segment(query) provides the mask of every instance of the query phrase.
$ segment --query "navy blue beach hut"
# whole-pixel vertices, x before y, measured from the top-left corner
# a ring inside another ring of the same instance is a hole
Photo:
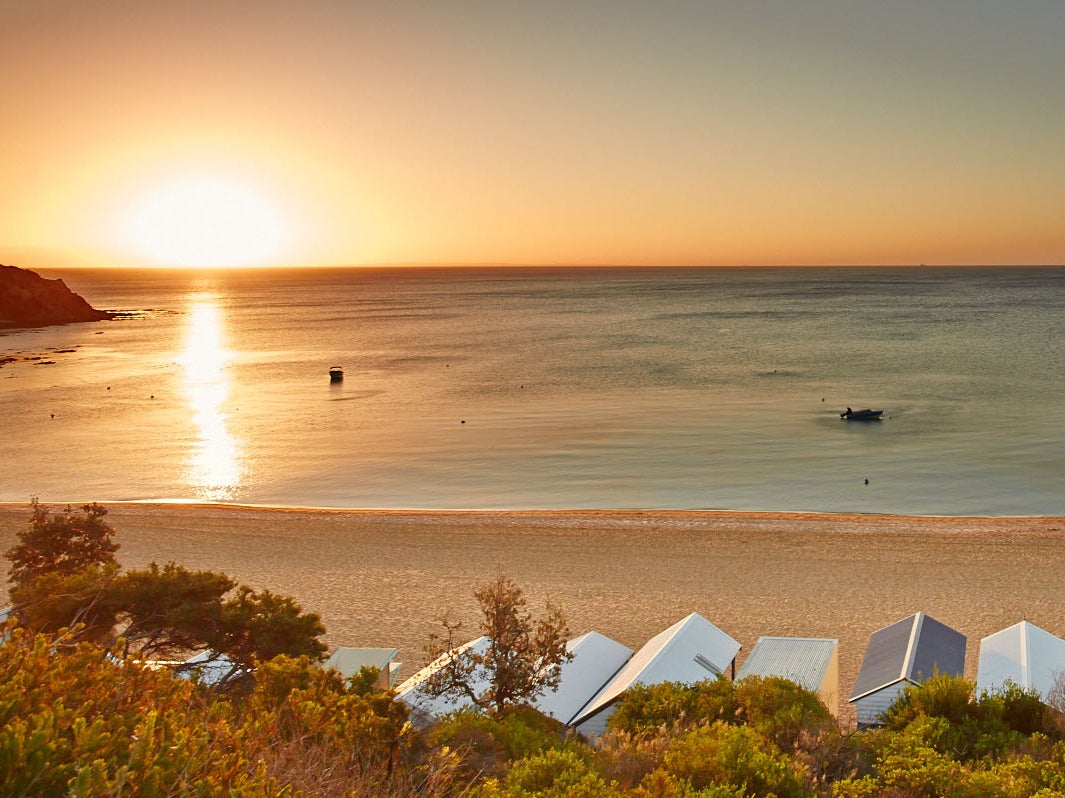
[[[919,686],[936,674],[962,675],[964,671],[966,636],[922,612],[918,613],[874,632],[869,641],[855,685],[848,702],[856,707],[858,727],[879,725],[882,716],[909,685]]]

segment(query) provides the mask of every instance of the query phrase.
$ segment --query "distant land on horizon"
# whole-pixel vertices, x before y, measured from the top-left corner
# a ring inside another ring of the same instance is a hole
[[[29,269],[0,264],[0,329],[11,328],[24,328],[62,324],[105,320],[113,318],[116,313],[95,309],[83,298],[69,289],[61,279],[48,279]]]

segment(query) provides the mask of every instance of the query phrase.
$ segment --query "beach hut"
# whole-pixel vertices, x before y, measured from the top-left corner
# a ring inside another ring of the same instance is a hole
[[[411,711],[411,721],[417,725],[424,727],[432,724],[438,716],[474,705],[468,696],[434,696],[424,692],[423,685],[428,678],[441,669],[454,657],[472,649],[476,653],[481,654],[487,650],[490,642],[489,638],[481,636],[441,655],[400,684],[396,692],[396,698],[408,705]],[[488,686],[488,680],[484,678],[474,678],[471,685],[477,694],[483,692]]]
[[[1054,689],[1061,674],[1065,672],[1065,640],[1050,633],[1027,621],[1023,621],[982,639],[980,644],[977,679],[977,688],[982,691],[1000,690],[1008,681],[1026,690],[1035,690],[1045,702]]]
[[[346,680],[358,674],[364,668],[374,668],[379,672],[375,685],[382,690],[387,690],[394,686],[401,664],[393,661],[399,652],[394,648],[373,648],[341,647],[336,649],[322,665],[323,668],[332,668],[340,672]]]
[[[14,609],[13,605],[0,609],[0,627],[6,626],[7,622],[13,618]],[[10,633],[8,630],[4,629],[0,635],[0,645],[4,645],[9,637]]]
[[[538,697],[534,704],[537,709],[568,726],[578,713],[626,663],[633,655],[632,649],[600,633],[593,631],[567,642],[567,649],[574,657],[560,666],[561,672],[559,685],[556,691],[548,691]]]
[[[212,650],[206,650],[175,666],[175,673],[182,678],[190,678],[196,675],[200,684],[210,687],[216,686],[224,680],[234,680],[245,676],[249,673],[238,666],[225,654],[216,652]]]
[[[870,638],[849,703],[855,706],[859,728],[879,724],[883,714],[909,685],[919,685],[937,673],[956,675],[963,675],[966,643],[966,636],[922,612],[875,631]]]
[[[578,712],[624,664],[632,655],[631,649],[603,635],[593,631],[567,642],[567,649],[574,657],[561,665],[561,675],[557,690],[544,692],[533,703],[536,709],[567,724]],[[455,649],[455,654],[442,655],[402,683],[397,690],[397,698],[410,706],[412,719],[418,726],[427,726],[442,714],[474,706],[473,701],[467,696],[436,697],[427,694],[422,688],[423,682],[447,663],[451,657],[472,649],[476,654],[484,653],[489,645],[489,638],[482,636]],[[471,685],[478,694],[490,686],[485,674],[475,674]]]
[[[761,636],[758,640],[739,671],[738,680],[748,676],[785,678],[816,694],[834,716],[838,715],[840,686],[838,639]]]
[[[688,616],[649,640],[571,722],[571,726],[588,738],[601,737],[618,700],[627,689],[638,684],[650,685],[668,682],[692,683],[717,677],[729,669],[741,647],[739,643],[696,612]]]

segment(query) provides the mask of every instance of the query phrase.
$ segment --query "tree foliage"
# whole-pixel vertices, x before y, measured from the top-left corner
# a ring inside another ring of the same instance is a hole
[[[92,566],[104,567],[118,564],[114,555],[119,547],[113,540],[114,530],[104,519],[108,512],[107,508],[95,503],[82,505],[78,510],[68,507],[60,513],[54,513],[35,498],[31,501],[32,513],[27,527],[17,533],[17,544],[5,553],[11,564],[9,579],[18,588],[42,576],[49,575],[70,576]]]
[[[303,612],[293,598],[240,585],[224,574],[210,571],[192,571],[175,563],[124,572],[114,558],[113,529],[102,520],[107,510],[99,505],[85,505],[80,513],[69,509],[57,516],[34,500],[30,523],[8,555],[13,561],[11,598],[19,622],[33,632],[57,634],[65,629],[63,643],[91,642],[110,647],[123,640],[123,652],[145,658],[180,658],[206,650],[229,659],[233,668],[217,682],[221,688],[236,675],[280,654],[320,659],[326,649],[319,638],[326,632],[317,614]]]
[[[443,664],[422,686],[430,695],[464,697],[480,708],[498,713],[513,705],[530,702],[545,691],[557,689],[561,675],[560,666],[572,658],[566,647],[569,631],[562,610],[548,602],[543,617],[536,621],[525,608],[526,600],[521,589],[507,576],[499,574],[496,579],[474,592],[483,616],[480,629],[488,641],[484,648],[458,646],[455,637],[461,626],[444,620],[445,636],[431,636],[427,651],[430,660],[441,660]]]
[[[240,664],[248,664],[256,660],[268,660],[280,655],[306,656],[315,660],[321,659],[326,650],[319,637],[326,632],[317,614],[303,612],[299,604],[291,597],[275,594],[267,590],[255,591],[241,584],[235,594],[221,604],[221,624],[219,637],[214,646]]]
[[[116,620],[116,614],[112,603],[108,598],[108,592],[119,571],[117,564],[102,566],[91,565],[71,574],[48,573],[13,587],[9,593],[15,614],[22,625],[35,632],[56,634],[61,630],[77,626],[77,632],[68,636],[68,640],[94,642],[106,646],[110,644]]]
[[[226,575],[209,571],[192,571],[174,563],[168,563],[161,568],[152,562],[146,569],[126,572],[109,585],[107,600],[114,609],[120,623],[115,635],[124,639],[128,650],[133,650],[143,657],[169,658],[206,647],[216,647],[222,637],[222,608],[224,596],[237,585]]]

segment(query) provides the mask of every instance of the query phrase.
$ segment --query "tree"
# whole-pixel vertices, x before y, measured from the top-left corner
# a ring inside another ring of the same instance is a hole
[[[153,561],[147,569],[125,572],[109,586],[108,603],[115,608],[118,624],[115,635],[124,639],[127,651],[135,650],[141,658],[163,657],[168,658],[202,649],[217,642],[220,638],[222,607],[225,595],[237,585],[225,574],[208,571],[192,571],[171,562],[161,568]]]
[[[220,621],[217,636],[208,636],[207,642],[216,650],[224,653],[237,663],[249,666],[256,660],[265,661],[282,654],[292,657],[306,656],[313,660],[321,660],[326,649],[318,638],[326,632],[317,614],[302,612],[301,607],[291,597],[274,594],[267,590],[257,592],[244,585],[239,585],[236,594],[221,604]]]
[[[478,707],[498,714],[509,706],[529,702],[546,691],[557,689],[561,675],[560,666],[572,658],[565,645],[569,630],[561,610],[548,601],[545,616],[536,622],[525,608],[526,602],[522,590],[504,574],[499,574],[495,580],[474,592],[483,616],[481,630],[488,640],[486,647],[456,646],[455,634],[462,626],[444,619],[445,637],[431,636],[426,650],[431,661],[443,658],[444,664],[423,683],[423,690],[434,696],[466,697]]]
[[[321,659],[326,649],[319,638],[326,632],[317,614],[304,612],[292,598],[239,585],[225,574],[208,571],[192,571],[174,563],[123,573],[113,554],[119,547],[112,540],[115,531],[102,520],[108,510],[97,504],[84,505],[80,513],[69,509],[56,517],[34,499],[32,517],[18,544],[6,553],[13,563],[11,596],[19,622],[32,631],[54,635],[67,628],[62,643],[90,642],[110,647],[122,639],[125,653],[134,653],[140,658],[177,657],[208,650],[232,663],[230,674],[214,683],[222,688],[234,677],[280,654]]]
[[[112,642],[116,618],[114,603],[110,598],[109,591],[118,573],[117,563],[103,566],[91,565],[72,574],[46,573],[11,589],[10,595],[16,617],[22,626],[36,633],[56,634],[64,629],[72,629],[64,638],[68,643],[87,641],[107,646]]]
[[[82,505],[79,511],[68,506],[62,513],[53,514],[48,506],[42,506],[35,497],[31,502],[32,512],[28,527],[17,534],[18,543],[5,554],[11,562],[10,580],[18,588],[46,574],[72,575],[90,566],[118,565],[114,554],[120,546],[113,541],[114,529],[104,520],[108,509],[96,503]]]

